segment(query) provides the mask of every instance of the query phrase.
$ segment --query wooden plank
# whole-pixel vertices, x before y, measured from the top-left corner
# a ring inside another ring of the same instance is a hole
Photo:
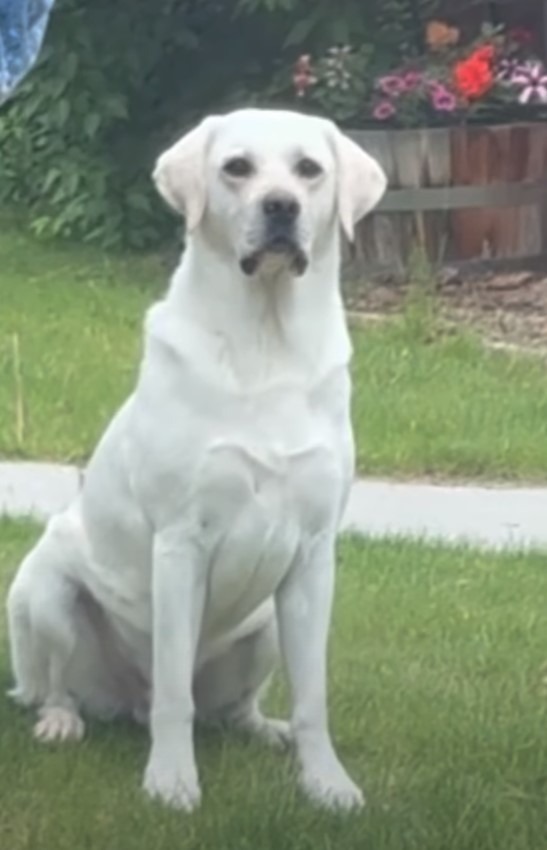
[[[503,184],[494,184],[400,189],[388,191],[378,206],[378,210],[384,212],[405,212],[443,210],[504,206],[509,207],[525,206],[540,203],[547,198],[547,180],[543,183]]]
[[[496,132],[489,127],[477,127],[473,128],[459,127],[454,129],[451,135],[452,181],[453,185],[480,186],[494,182],[506,182],[502,177],[500,181],[493,167],[492,135],[494,138],[494,149]],[[493,206],[486,207],[483,202],[479,207],[463,208],[452,210],[450,216],[450,230],[453,235],[454,255],[463,260],[482,258],[486,259],[492,257],[492,235],[494,227]]]
[[[351,132],[348,134],[359,146],[380,163],[385,172],[387,178],[390,185],[395,185],[396,170],[393,158],[392,141],[394,134],[390,131],[375,131],[371,133]]]

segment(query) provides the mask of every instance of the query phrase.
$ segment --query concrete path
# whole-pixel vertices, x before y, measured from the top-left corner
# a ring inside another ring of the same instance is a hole
[[[344,522],[344,528],[372,536],[401,535],[454,542],[467,542],[478,546],[515,548],[526,547],[547,548],[547,488],[499,488],[479,486],[441,486],[430,484],[402,483],[374,480],[360,480],[355,483]],[[78,490],[81,473],[74,467],[32,463],[0,463],[0,514],[16,517],[30,516],[41,521],[65,506]]]
[[[413,483],[395,483],[386,481],[360,480],[355,483],[344,521],[345,527],[374,536],[399,535],[437,539],[449,542],[465,542],[482,547],[505,548],[547,548],[547,488],[526,488],[471,486],[447,486]]]
[[[27,516],[42,521],[64,508],[78,491],[81,472],[74,467],[45,463],[21,462],[0,462],[0,514],[16,518]]]

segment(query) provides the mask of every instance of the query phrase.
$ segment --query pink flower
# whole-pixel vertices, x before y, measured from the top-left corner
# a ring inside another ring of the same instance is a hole
[[[376,85],[383,94],[389,97],[397,97],[403,93],[406,89],[404,78],[402,76],[393,74],[382,77],[378,79]]]
[[[294,73],[292,78],[296,93],[298,97],[303,97],[308,89],[317,82],[317,78],[313,75],[310,55],[306,54],[299,57],[295,65]]]
[[[426,83],[427,89],[432,97],[436,92],[442,92],[446,91],[446,87],[443,83],[438,80],[433,79],[429,79]]]
[[[529,62],[517,67],[510,80],[511,84],[521,88],[521,91],[518,99],[521,104],[527,104],[535,102],[547,103],[547,72],[544,66],[541,62]]]
[[[395,115],[396,111],[395,107],[391,101],[387,100],[381,100],[375,107],[373,111],[373,117],[377,120],[383,121],[387,120]]]
[[[450,112],[455,110],[457,106],[457,99],[455,95],[444,86],[441,84],[437,84],[436,87],[431,89],[431,99],[433,107],[438,111],[443,111]]]

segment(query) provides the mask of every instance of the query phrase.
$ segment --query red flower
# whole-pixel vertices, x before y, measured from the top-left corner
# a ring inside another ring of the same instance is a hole
[[[475,51],[466,59],[459,62],[455,65],[453,73],[454,83],[458,93],[469,100],[479,99],[491,88],[494,82],[494,77],[492,69],[492,63],[494,56],[494,48],[490,45],[485,45]]]
[[[534,34],[529,30],[523,27],[516,27],[509,30],[508,34],[508,38],[512,41],[521,46],[527,46],[533,43],[534,39]]]
[[[486,44],[481,47],[477,48],[471,55],[468,59],[475,59],[478,61],[483,61],[489,64],[491,64],[493,61],[495,53],[495,47],[491,44]]]

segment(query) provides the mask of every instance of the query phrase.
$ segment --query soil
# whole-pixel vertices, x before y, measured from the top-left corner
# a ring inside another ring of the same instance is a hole
[[[444,270],[435,288],[437,306],[443,319],[451,324],[469,327],[479,332],[485,341],[494,346],[529,351],[547,357],[547,274],[533,272],[491,273],[480,276],[463,278],[456,271]],[[349,312],[360,314],[364,320],[368,318],[372,320],[399,313],[403,308],[409,296],[409,286],[376,285],[347,295],[346,302]]]

